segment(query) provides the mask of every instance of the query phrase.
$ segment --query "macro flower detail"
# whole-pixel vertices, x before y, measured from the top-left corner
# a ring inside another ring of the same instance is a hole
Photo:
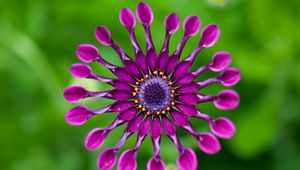
[[[180,20],[177,14],[173,13],[166,16],[164,24],[166,32],[162,48],[158,51],[154,45],[151,35],[150,27],[153,20],[153,12],[147,3],[142,2],[137,5],[136,12],[138,20],[144,28],[146,39],[146,51],[142,50],[136,38],[134,29],[136,22],[134,14],[130,9],[125,8],[120,11],[119,18],[122,25],[127,29],[134,51],[134,59],[128,56],[112,38],[110,31],[104,26],[97,27],[95,33],[96,38],[102,45],[109,46],[118,54],[124,66],[122,67],[110,63],[103,58],[96,47],[90,44],[82,44],[78,46],[76,54],[80,61],[84,63],[97,62],[104,66],[116,76],[114,79],[96,74],[87,64],[73,64],[70,68],[71,75],[77,78],[83,78],[94,79],[111,85],[114,89],[106,91],[90,91],[81,86],[73,85],[66,88],[64,92],[65,99],[70,102],[76,102],[85,98],[107,98],[115,100],[112,104],[102,108],[94,110],[82,105],[76,106],[67,112],[65,118],[70,125],[82,125],[89,119],[95,116],[110,112],[118,112],[113,122],[107,127],[99,127],[92,130],[87,136],[85,142],[85,147],[90,150],[96,150],[100,148],[110,132],[119,126],[126,124],[123,134],[113,147],[105,149],[99,156],[97,163],[98,168],[104,170],[112,169],[116,163],[118,170],[137,170],[137,153],[143,141],[148,135],[151,139],[153,146],[153,157],[148,159],[147,170],[165,170],[166,166],[160,155],[161,135],[166,134],[175,145],[178,150],[177,166],[182,170],[196,170],[198,166],[196,155],[192,149],[182,145],[176,131],[177,126],[183,129],[197,140],[199,148],[207,154],[214,154],[220,151],[221,147],[218,138],[228,139],[234,136],[236,130],[234,124],[226,117],[213,118],[199,110],[195,105],[199,103],[212,102],[219,110],[228,110],[236,108],[239,104],[239,94],[232,90],[224,90],[215,95],[202,94],[197,91],[212,84],[219,83],[226,87],[232,86],[240,81],[240,70],[228,66],[231,64],[231,55],[225,51],[216,52],[209,63],[195,70],[190,69],[197,56],[203,49],[213,46],[219,38],[220,30],[215,24],[210,24],[202,29],[201,37],[197,46],[184,60],[179,60],[183,49],[190,38],[198,34],[201,24],[200,19],[196,16],[188,16],[183,23],[184,33],[175,51],[170,54],[169,49],[170,37],[180,28]],[[211,132],[198,133],[188,119],[192,117],[200,119],[208,123]],[[137,136],[135,145],[122,153],[117,162],[117,155],[119,150],[130,136],[136,132]],[[199,81],[195,79],[205,71],[220,72],[219,76]]]

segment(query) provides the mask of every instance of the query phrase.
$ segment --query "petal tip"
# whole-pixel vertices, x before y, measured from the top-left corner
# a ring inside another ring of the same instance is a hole
[[[165,26],[167,30],[171,33],[172,33],[176,32],[179,28],[180,24],[180,20],[177,14],[176,13],[172,13],[168,15],[167,15],[164,22],[165,22]]]
[[[80,44],[77,48],[76,53],[77,57],[81,60],[80,61],[87,63],[89,63],[95,60],[96,60],[97,57],[99,53],[98,49],[94,46],[89,44]]]
[[[132,30],[134,27],[136,22],[135,19],[133,12],[129,9],[128,8],[125,8],[121,9],[119,16],[119,18],[123,26],[124,25],[128,30]]]
[[[112,41],[110,32],[108,28],[104,26],[99,26],[96,28],[95,35],[97,40],[102,44],[107,46],[112,45],[113,42]]]
[[[70,67],[70,71],[73,76],[77,78],[87,78],[92,74],[92,70],[88,65],[84,64],[72,64]]]
[[[193,36],[197,34],[199,30],[201,25],[201,21],[200,21],[199,17],[195,16],[190,16],[186,18],[184,22],[183,26],[185,33],[185,35],[189,36]]]
[[[206,26],[203,30],[201,35],[201,39],[199,45],[200,46],[204,48],[206,48],[210,47],[214,45],[218,39],[220,35],[220,29],[217,25],[213,24],[210,24]]]
[[[151,7],[145,2],[140,2],[137,6],[136,11],[138,19],[144,26],[148,26],[152,23],[153,19],[153,13]]]
[[[210,128],[213,133],[217,136],[221,138],[228,139],[232,138],[235,134],[236,132],[236,128],[234,124],[228,119],[223,117],[216,119],[211,122],[210,124]]]
[[[199,148],[204,152],[208,154],[215,154],[219,152],[221,148],[220,142],[219,141],[215,136],[210,133],[202,133],[201,135],[200,133],[199,140]]]

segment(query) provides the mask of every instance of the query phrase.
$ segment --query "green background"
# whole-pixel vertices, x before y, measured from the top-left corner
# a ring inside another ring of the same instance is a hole
[[[107,85],[91,80],[72,79],[68,69],[72,63],[79,62],[75,54],[76,46],[81,43],[94,43],[104,57],[115,64],[122,64],[117,56],[110,48],[99,45],[94,38],[94,31],[97,25],[104,25],[109,28],[115,41],[122,46],[129,55],[134,54],[125,28],[119,23],[118,14],[121,8],[128,7],[135,11],[138,1],[115,1],[93,0],[88,1],[60,0],[0,0],[0,7],[0,113],[0,170],[96,170],[96,158],[103,148],[114,146],[125,126],[120,127],[110,135],[101,149],[93,152],[87,151],[82,144],[86,135],[93,127],[105,127],[113,120],[115,113],[93,118],[81,127],[72,127],[65,123],[64,113],[73,106],[64,100],[62,94],[65,87],[71,84],[83,84],[90,90],[109,89]],[[221,140],[223,148],[219,154],[211,156],[204,154],[198,149],[196,141],[186,133],[179,129],[180,138],[184,145],[194,148],[198,156],[200,169],[227,169],[234,170],[249,169],[300,170],[300,110],[299,106],[300,84],[300,21],[300,2],[296,0],[162,0],[149,2],[154,12],[154,22],[152,28],[153,39],[159,50],[163,42],[164,32],[163,22],[166,14],[173,12],[179,14],[182,22],[187,15],[201,16],[202,28],[209,23],[216,23],[221,29],[221,36],[216,45],[209,49],[205,49],[198,57],[193,68],[208,63],[213,53],[219,50],[227,50],[232,54],[233,60],[232,66],[241,69],[242,81],[233,88],[240,93],[241,103],[237,109],[225,112],[215,109],[211,102],[198,106],[213,117],[226,116],[233,120],[237,127],[237,135],[231,140]],[[177,151],[170,141],[164,136],[162,140],[162,156],[169,168],[175,170]],[[139,169],[145,169],[146,163],[153,153],[151,143],[148,137],[138,153],[138,161]],[[80,102],[92,108],[99,108],[112,102],[108,100],[96,99],[86,99]],[[193,49],[199,39],[199,34],[189,41],[183,55],[188,55]],[[198,132],[207,131],[207,124],[197,120],[191,120]],[[203,93],[216,94],[225,87],[214,85],[204,89]],[[93,69],[101,75],[112,76],[105,68],[96,64],[92,64]],[[136,30],[138,39],[144,48],[145,42],[141,25],[137,23]],[[171,52],[182,35],[182,29],[171,38]],[[134,135],[122,149],[132,147],[135,141]],[[217,75],[210,73],[198,78],[201,79]]]

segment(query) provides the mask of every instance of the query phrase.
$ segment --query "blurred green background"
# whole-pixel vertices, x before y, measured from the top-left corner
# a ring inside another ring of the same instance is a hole
[[[119,59],[110,48],[99,45],[93,36],[96,26],[105,25],[111,30],[114,40],[122,46],[127,53],[133,54],[127,32],[119,23],[118,14],[122,7],[129,7],[134,11],[138,1],[121,0],[117,1],[92,0],[88,1],[58,0],[0,0],[0,7],[0,104],[1,108],[0,121],[0,170],[96,170],[96,158],[103,148],[113,146],[117,141],[124,126],[111,133],[100,150],[92,152],[86,150],[82,144],[86,135],[93,127],[106,127],[116,114],[109,114],[93,118],[81,127],[73,127],[66,124],[64,118],[65,112],[76,104],[68,104],[62,97],[63,89],[70,84],[83,84],[90,90],[109,89],[107,85],[91,80],[73,79],[67,69],[72,63],[79,62],[75,55],[76,46],[81,43],[95,43],[105,58],[112,62],[121,65]],[[197,147],[196,141],[186,133],[179,129],[180,137],[184,145],[194,148],[199,158],[199,169],[227,169],[234,170],[249,169],[300,170],[300,107],[299,103],[300,89],[300,21],[300,1],[293,0],[164,0],[162,1],[148,1],[154,11],[155,17],[152,29],[154,42],[159,50],[163,42],[164,30],[163,23],[165,15],[172,12],[178,13],[182,22],[187,15],[199,15],[203,26],[209,23],[217,23],[222,30],[220,39],[214,47],[204,50],[198,57],[194,67],[208,63],[213,53],[219,50],[227,50],[233,55],[232,66],[240,69],[242,73],[242,81],[233,88],[239,92],[241,97],[241,106],[237,109],[227,112],[216,110],[211,103],[198,106],[213,117],[224,116],[231,118],[237,126],[237,135],[231,140],[221,140],[223,149],[219,154],[211,156],[202,153]],[[162,138],[162,157],[171,170],[176,165],[177,151],[167,138]],[[153,153],[151,142],[147,138],[138,154],[138,169],[145,169],[147,161]],[[112,102],[108,100],[96,99],[87,99],[79,102],[93,108],[99,108]],[[183,55],[189,55],[199,39],[198,34],[189,41]],[[199,120],[191,120],[198,132],[207,131],[207,125]],[[203,93],[216,94],[225,87],[215,85],[204,89]],[[93,69],[101,75],[112,76],[105,68],[96,64],[92,64]],[[138,40],[145,46],[144,34],[141,25],[137,24],[136,29]],[[182,35],[182,29],[171,40],[172,51]],[[123,148],[123,150],[134,145],[135,139],[133,135]],[[209,73],[198,78],[202,79],[216,74]]]

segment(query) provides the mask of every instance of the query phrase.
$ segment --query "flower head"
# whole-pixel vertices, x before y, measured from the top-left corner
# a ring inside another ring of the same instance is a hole
[[[90,91],[81,86],[73,85],[66,88],[64,94],[65,99],[70,102],[76,102],[82,99],[91,97],[98,98],[108,98],[116,101],[110,105],[99,109],[93,110],[81,105],[73,108],[66,113],[66,121],[72,125],[81,125],[94,116],[109,112],[117,112],[118,114],[113,122],[107,127],[93,129],[87,136],[85,142],[86,149],[95,150],[101,147],[109,133],[117,127],[123,124],[128,124],[119,140],[112,148],[105,149],[100,155],[97,163],[99,168],[107,170],[111,169],[117,161],[117,152],[132,134],[137,133],[136,145],[122,153],[117,164],[119,170],[133,170],[137,169],[136,155],[144,139],[149,135],[152,141],[154,153],[147,163],[147,170],[165,170],[165,164],[160,156],[160,150],[161,134],[166,134],[178,149],[177,165],[182,170],[197,170],[197,157],[193,150],[182,145],[176,131],[176,127],[180,127],[185,130],[197,140],[200,149],[207,154],[215,154],[222,148],[217,137],[227,139],[232,137],[236,130],[234,124],[226,117],[213,118],[199,110],[195,105],[204,102],[212,102],[218,109],[227,110],[236,108],[239,104],[239,96],[234,90],[224,90],[216,95],[212,95],[197,93],[203,88],[212,84],[219,83],[227,87],[235,85],[240,79],[240,71],[234,68],[229,68],[231,57],[229,53],[225,51],[216,52],[213,56],[211,62],[195,70],[190,69],[200,51],[215,44],[220,34],[220,29],[214,24],[210,24],[203,28],[198,45],[188,56],[181,61],[179,59],[189,38],[196,35],[200,31],[201,22],[197,16],[188,16],[183,23],[184,34],[175,51],[170,54],[169,49],[170,36],[179,29],[180,19],[174,12],[166,16],[165,21],[166,34],[162,48],[158,52],[152,40],[150,27],[154,17],[151,8],[147,3],[142,2],[137,5],[136,14],[145,31],[146,37],[146,51],[142,50],[136,38],[134,29],[136,22],[133,12],[127,8],[121,9],[119,16],[120,22],[128,31],[134,50],[134,59],[128,56],[112,38],[109,29],[103,26],[97,27],[95,33],[96,38],[101,44],[112,47],[120,58],[124,66],[119,67],[103,59],[96,47],[90,44],[82,44],[78,46],[76,53],[80,61],[86,63],[97,62],[110,70],[117,77],[113,78],[104,77],[93,72],[87,64],[74,64],[69,68],[73,77],[94,79],[111,85],[114,89],[106,91]],[[206,132],[200,133],[195,130],[189,121],[190,117],[198,118],[208,123],[212,133]],[[215,72],[220,72],[219,76],[199,81],[194,80],[202,73],[209,70]]]

